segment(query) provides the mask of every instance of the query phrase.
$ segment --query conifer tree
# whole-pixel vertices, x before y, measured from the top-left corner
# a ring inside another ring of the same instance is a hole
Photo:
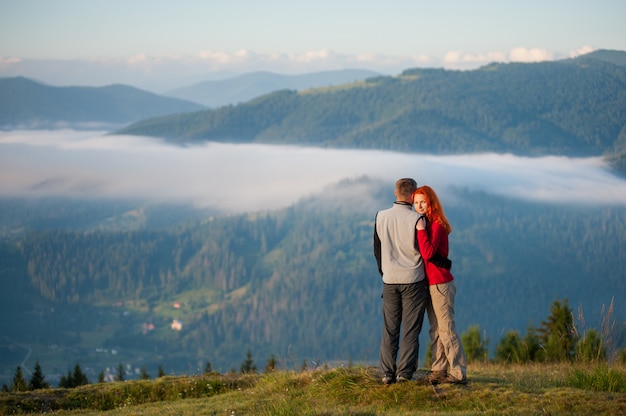
[[[123,381],[125,380],[124,375],[125,371],[124,370],[124,366],[120,363],[118,367],[117,374],[115,380],[118,381]]]
[[[166,376],[166,374],[161,364],[160,366],[159,364],[158,369],[158,373],[157,377],[160,378]]]
[[[91,384],[90,383],[86,375],[82,370],[79,364],[75,364],[74,371],[72,375],[73,384],[72,387],[76,387],[84,385]]]
[[[59,387],[64,388],[73,388],[74,386],[73,378],[72,373],[68,370],[67,375],[61,376],[59,383]]]
[[[487,347],[488,343],[488,339],[483,339],[480,333],[480,328],[477,324],[469,327],[467,331],[462,334],[461,338],[468,362],[479,361],[486,361],[488,357],[488,351]]]
[[[500,341],[496,348],[495,354],[498,361],[508,363],[520,363],[524,362],[524,357],[525,355],[523,351],[522,344],[518,331],[510,330],[505,335]]]
[[[140,379],[145,380],[151,379],[150,378],[150,377],[145,366],[141,368]]]
[[[264,369],[265,372],[268,373],[272,372],[276,370],[277,362],[273,353],[268,360],[268,361]]]
[[[241,365],[240,370],[242,374],[251,373],[256,373],[257,370],[253,360],[251,352],[249,348],[246,355],[246,358]]]
[[[211,362],[207,360],[204,371],[204,374],[207,375],[211,374],[213,372]]]
[[[600,335],[596,329],[589,329],[584,336],[576,345],[576,358],[581,361],[587,362],[602,361],[606,361],[606,349],[605,349]]]
[[[105,381],[105,374],[103,370],[101,370],[98,376],[98,383],[104,383]]]
[[[432,347],[430,342],[426,342],[426,352],[424,360],[424,367],[427,368],[431,368],[432,364]]]
[[[27,385],[27,383],[23,375],[22,369],[21,366],[17,366],[16,371],[13,378],[13,382],[11,386],[11,391],[26,391],[28,390]]]
[[[564,361],[573,359],[576,342],[576,337],[574,329],[572,311],[568,304],[568,300],[564,299],[563,303],[558,301],[554,301],[551,307],[551,314],[546,320],[542,322],[538,332],[548,361]]]
[[[541,361],[541,354],[542,350],[539,338],[537,334],[537,329],[531,326],[529,326],[522,342],[522,346],[524,350],[525,356],[525,362],[529,361],[534,362]]]
[[[38,361],[35,364],[33,372],[29,384],[29,390],[45,389],[50,387],[49,383],[46,382],[40,365]]]

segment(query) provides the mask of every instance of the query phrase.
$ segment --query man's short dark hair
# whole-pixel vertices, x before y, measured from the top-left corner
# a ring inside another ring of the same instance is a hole
[[[410,178],[403,178],[396,181],[396,190],[399,196],[406,198],[404,199],[409,199],[414,191],[417,189],[417,183],[414,179]]]

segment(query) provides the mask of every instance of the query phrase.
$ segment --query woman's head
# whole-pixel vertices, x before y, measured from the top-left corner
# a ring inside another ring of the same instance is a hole
[[[443,207],[435,191],[430,186],[422,186],[413,191],[413,202],[414,208],[419,214],[424,215],[432,222],[439,222],[449,234],[452,230],[452,229],[444,212]]]

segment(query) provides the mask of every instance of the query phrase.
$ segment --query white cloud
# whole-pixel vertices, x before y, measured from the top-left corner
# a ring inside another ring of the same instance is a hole
[[[4,57],[0,56],[0,67],[6,65],[16,64],[21,62],[23,60],[22,59],[14,57]]]
[[[329,186],[342,180],[364,176],[393,183],[398,177],[413,176],[419,183],[433,185],[443,194],[452,187],[476,190],[528,200],[578,204],[626,204],[626,181],[613,175],[600,158],[573,159],[561,157],[530,158],[490,154],[451,156],[437,156],[375,151],[342,150],[250,144],[244,145],[209,143],[194,147],[175,147],[150,138],[130,136],[104,136],[100,133],[66,130],[52,132],[30,131],[0,132],[0,196],[23,195],[39,196],[50,195],[97,197],[139,197],[208,206],[231,212],[253,211],[287,206],[304,197],[321,192]]]
[[[570,58],[574,58],[583,55],[590,53],[596,50],[597,49],[589,45],[585,45],[575,50],[570,51],[569,56]]]
[[[470,66],[474,67],[494,62],[502,62],[507,61],[506,54],[499,52],[491,52],[480,54],[473,54],[460,51],[451,51],[446,53],[443,59],[445,66],[452,66],[454,67],[472,65]]]
[[[385,55],[377,53],[343,54],[324,48],[295,53],[258,53],[245,49],[230,52],[211,50],[203,50],[191,55],[163,55],[155,56],[139,54],[126,58],[107,59],[101,58],[88,61],[37,61],[0,58],[0,77],[23,76],[34,78],[55,85],[108,85],[114,83],[128,84],[160,93],[214,78],[212,74],[238,74],[263,70],[284,74],[298,74],[350,68],[368,69],[393,76],[408,68],[423,67],[433,67],[460,70],[470,70],[494,62],[537,62],[556,59],[557,56],[568,57],[567,52],[559,55],[542,48],[519,47],[508,51],[490,51],[482,53],[474,53],[458,50],[449,51],[441,57],[419,54],[404,56]],[[569,53],[569,58],[594,50],[589,46],[583,46]]]
[[[510,61],[515,62],[536,62],[549,61],[554,60],[554,54],[546,49],[536,48],[532,48],[518,47],[511,50],[508,55]]]
[[[332,57],[332,53],[326,49],[322,49],[320,50],[310,51],[303,54],[299,54],[289,55],[287,59],[297,61],[295,62],[309,63],[313,61],[324,61],[328,60]]]

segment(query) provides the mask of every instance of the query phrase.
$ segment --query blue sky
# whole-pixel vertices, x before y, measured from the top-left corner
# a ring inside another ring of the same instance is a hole
[[[149,77],[179,77],[210,73],[268,70],[281,73],[299,73],[346,68],[362,68],[393,74],[410,67],[444,67],[452,69],[472,69],[490,62],[531,61],[562,59],[596,49],[626,50],[626,0],[489,1],[353,0],[280,1],[276,0],[176,0],[113,0],[101,1],[79,0],[0,0],[0,76],[18,76],[19,71],[36,72],[33,62],[43,60],[47,63],[38,67],[41,79],[59,77],[71,62],[77,75],[93,71],[94,77],[106,70],[114,77],[127,77],[134,73]]]

